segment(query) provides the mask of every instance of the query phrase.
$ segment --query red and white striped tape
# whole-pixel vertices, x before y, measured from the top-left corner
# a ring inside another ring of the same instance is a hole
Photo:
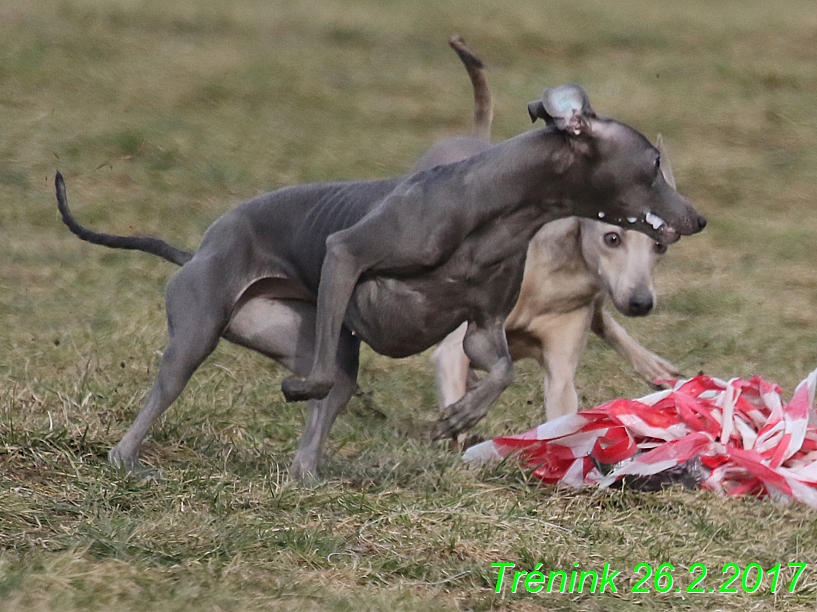
[[[701,483],[703,488],[725,495],[755,495],[783,501],[796,500],[817,509],[817,414],[814,403],[817,374],[816,370],[799,384],[790,402],[783,405],[780,387],[755,376],[748,380],[737,378],[727,381],[703,375],[681,381],[668,381],[673,387],[636,400],[617,399],[594,408],[548,422],[520,435],[500,437],[469,448],[462,457],[468,462],[482,463],[516,454],[544,483],[574,487],[592,485],[607,487],[625,476],[652,476],[697,457],[708,473]],[[616,466],[608,475],[601,474],[598,465]]]

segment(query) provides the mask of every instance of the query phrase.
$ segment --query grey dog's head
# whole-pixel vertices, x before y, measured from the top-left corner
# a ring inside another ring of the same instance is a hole
[[[542,119],[569,140],[576,154],[584,158],[582,182],[590,198],[579,208],[578,214],[642,232],[664,244],[675,242],[682,236],[697,233],[705,227],[706,221],[675,188],[667,160],[662,159],[661,151],[650,143],[646,137],[631,127],[612,119],[596,115],[591,106],[587,94],[576,84],[544,90],[542,100],[529,103],[528,110],[532,121]]]

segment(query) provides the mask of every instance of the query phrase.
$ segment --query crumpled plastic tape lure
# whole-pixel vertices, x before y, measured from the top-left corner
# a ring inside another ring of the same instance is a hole
[[[572,487],[588,485],[609,486],[625,476],[643,477],[657,474],[698,457],[705,470],[701,486],[722,495],[756,495],[782,501],[796,500],[817,509],[817,414],[814,403],[817,374],[817,369],[799,384],[790,402],[783,405],[780,387],[755,376],[748,380],[736,378],[728,381],[702,375],[683,381],[667,381],[673,387],[635,400],[617,399],[594,408],[548,422],[520,435],[501,437],[468,448],[463,457],[466,462],[481,463],[517,454],[527,467],[534,468],[533,475],[549,484]],[[616,466],[606,476],[600,471],[599,466]]]

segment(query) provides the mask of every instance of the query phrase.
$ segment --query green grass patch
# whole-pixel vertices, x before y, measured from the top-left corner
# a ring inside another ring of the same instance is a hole
[[[817,515],[806,508],[687,492],[557,491],[537,486],[514,462],[469,469],[447,445],[428,441],[437,412],[432,370],[426,355],[395,361],[362,351],[361,391],[331,431],[321,484],[299,486],[285,475],[304,422],[300,407],[285,403],[279,391],[282,369],[226,342],[206,361],[181,397],[153,428],[143,458],[162,473],[161,481],[127,481],[105,459],[141,407],[166,339],[162,292],[175,267],[143,254],[114,252],[78,242],[62,225],[54,207],[53,170],[64,172],[73,211],[82,222],[101,231],[155,235],[192,250],[209,224],[237,202],[273,188],[305,181],[384,177],[403,172],[436,139],[468,132],[473,111],[470,84],[445,40],[456,31],[485,58],[496,104],[495,140],[530,129],[525,105],[547,86],[576,81],[586,87],[596,109],[668,139],[678,183],[711,221],[705,233],[673,246],[658,272],[659,308],[647,319],[622,321],[636,338],[692,375],[701,370],[725,378],[759,373],[788,391],[817,365],[817,283],[814,279],[817,175],[813,4],[805,0],[657,3],[644,0],[495,4],[465,2],[263,1],[9,0],[0,4],[0,492],[0,612],[96,610],[566,610],[812,610],[817,592]],[[690,565],[703,562],[708,569],[707,587],[720,584],[723,564],[810,564],[795,592],[744,594],[631,593],[639,563],[673,563],[675,580],[687,585]],[[618,594],[494,593],[497,561],[525,569],[600,569],[607,563],[621,571]],[[650,391],[607,346],[592,338],[576,378],[582,407]],[[542,421],[542,379],[534,363],[519,363],[516,382],[474,432],[485,437],[524,430]]]

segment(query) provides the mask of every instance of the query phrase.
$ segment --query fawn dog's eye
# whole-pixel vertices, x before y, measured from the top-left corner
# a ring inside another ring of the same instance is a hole
[[[607,232],[603,237],[604,242],[608,247],[615,248],[619,247],[622,243],[621,237],[618,233],[614,232]]]

